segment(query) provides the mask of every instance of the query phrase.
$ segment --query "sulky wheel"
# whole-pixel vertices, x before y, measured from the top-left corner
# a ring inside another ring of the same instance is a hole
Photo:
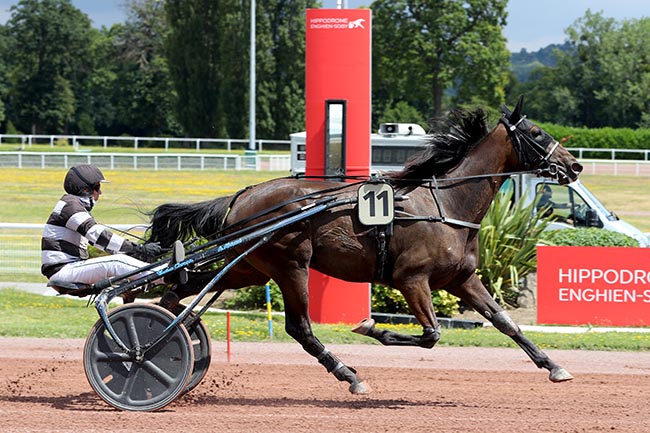
[[[195,321],[192,325],[186,328],[189,334],[194,351],[194,360],[193,371],[188,384],[184,392],[189,392],[197,386],[206,375],[211,361],[211,343],[209,333],[203,322],[200,319]],[[178,304],[171,310],[175,315],[179,315],[185,308],[183,304]],[[185,321],[194,320],[196,316],[192,311]]]
[[[97,394],[109,404],[119,409],[135,411],[150,411],[162,408],[171,402],[186,388],[192,373],[194,362],[194,352],[188,332],[182,324],[173,328],[165,338],[154,346],[144,351],[139,359],[133,354],[124,352],[110,336],[101,318],[92,328],[84,346],[84,368],[88,381]],[[149,304],[127,304],[113,310],[108,314],[108,318],[117,335],[128,348],[134,349],[142,348],[159,338],[175,316],[164,308]]]

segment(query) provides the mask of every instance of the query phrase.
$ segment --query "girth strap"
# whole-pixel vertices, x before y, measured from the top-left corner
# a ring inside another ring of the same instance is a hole
[[[393,225],[392,222],[390,224],[377,226],[375,228],[375,236],[377,243],[376,265],[375,280],[382,282],[386,282],[385,278],[388,253],[388,242],[393,233]]]

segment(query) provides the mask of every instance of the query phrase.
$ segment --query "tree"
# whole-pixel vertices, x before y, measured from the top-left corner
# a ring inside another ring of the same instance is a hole
[[[193,136],[241,137],[247,135],[248,127],[249,64],[250,42],[249,38],[250,2],[234,0],[167,0],[166,5],[170,32],[166,41],[168,61],[178,99],[176,110],[177,116],[187,134]],[[319,3],[312,0],[292,1],[262,0],[256,3],[256,135],[273,138],[287,138],[288,134],[304,128],[304,10]]]
[[[174,117],[174,109],[175,94],[166,56],[164,42],[169,29],[165,16],[165,10],[161,2],[154,0],[130,0],[127,4],[128,17],[125,24],[114,28],[111,33],[112,48],[108,53],[113,53],[114,63],[113,69],[115,76],[112,97],[112,102],[116,109],[113,129],[136,135],[174,135],[180,133],[180,127]]]
[[[236,2],[232,0],[167,0],[165,5],[169,27],[169,33],[165,42],[170,71],[177,95],[175,113],[185,132],[188,136],[223,137],[227,136],[225,124],[226,114],[223,105],[221,84],[223,80],[223,75],[231,65],[224,62],[222,58],[222,49],[237,33],[228,22],[229,11],[236,9]]]
[[[473,100],[480,101],[493,106],[503,102],[508,78],[509,56],[501,30],[506,23],[505,0],[441,0],[425,2],[412,0],[377,0],[372,5],[373,15],[373,101],[380,101],[375,113],[384,111],[383,103],[404,101],[422,113],[429,113],[436,117],[442,115],[445,98],[450,98],[456,104]]]
[[[0,124],[4,123],[5,117],[5,107],[4,102],[7,96],[8,86],[8,72],[7,67],[8,65],[7,56],[1,55],[0,58]],[[0,25],[0,53],[4,53],[7,52],[7,48],[8,40],[6,34],[6,27]]]
[[[77,102],[76,92],[82,88],[91,71],[91,58],[89,50],[92,30],[89,18],[73,6],[69,0],[22,0],[10,8],[11,17],[7,25],[9,38],[10,79],[12,87],[9,97],[10,107],[9,117],[19,128],[33,133],[52,132],[66,131],[74,121],[74,115]]]
[[[614,30],[616,20],[604,18],[601,14],[595,14],[587,10],[584,17],[577,20],[567,31],[571,47],[570,51],[558,53],[559,58],[557,65],[559,82],[570,89],[575,98],[579,101],[577,114],[583,126],[594,127],[602,126],[601,120],[607,117],[607,104],[597,98],[596,92],[603,87],[602,58],[599,54],[600,43],[604,35]]]
[[[262,136],[281,139],[287,139],[290,133],[303,130],[305,126],[305,24],[304,17],[306,8],[320,7],[320,3],[314,0],[291,1],[263,0],[264,10],[269,22],[270,55],[268,60],[272,62],[272,68],[268,68],[269,76],[263,75],[261,82],[265,83],[263,88],[258,87],[258,118],[260,114],[259,106],[268,106],[271,120],[268,125],[258,124],[258,133]],[[264,103],[264,98],[268,98],[268,105]]]
[[[594,91],[595,97],[603,106],[604,114],[607,124],[619,127],[631,127],[650,126],[650,55],[647,48],[650,44],[650,18],[643,18],[636,20],[623,20],[617,28],[613,31],[603,34],[598,50],[602,74],[601,87]]]
[[[650,42],[650,19],[624,20],[619,22],[589,10],[567,30],[569,50],[555,50],[557,58],[556,66],[536,68],[528,82],[513,86],[511,91],[515,93],[526,93],[529,97],[528,114],[538,120],[574,126],[599,127],[628,127],[633,128],[650,124],[650,103],[647,96],[650,92],[650,57],[646,48]]]

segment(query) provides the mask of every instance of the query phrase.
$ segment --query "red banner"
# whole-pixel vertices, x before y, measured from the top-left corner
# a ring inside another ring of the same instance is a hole
[[[559,247],[537,246],[537,322],[541,324],[552,324],[618,326],[650,326],[650,248],[598,247]]]
[[[369,177],[370,156],[371,108],[371,11],[367,9],[307,9],[306,17],[306,175],[325,175],[326,157],[325,139],[326,113],[326,101],[345,101],[345,146],[344,151],[345,175]],[[312,269],[309,280],[309,314],[313,321],[321,323],[353,323],[370,316],[370,287],[368,283],[355,283],[339,280],[322,274]]]
[[[339,99],[347,101],[346,174],[350,176],[368,176],[370,163],[371,101],[371,13],[370,9],[308,9],[306,17],[306,124],[307,136],[306,175],[324,175],[325,157],[324,151],[325,133],[324,129],[325,115],[325,100]]]

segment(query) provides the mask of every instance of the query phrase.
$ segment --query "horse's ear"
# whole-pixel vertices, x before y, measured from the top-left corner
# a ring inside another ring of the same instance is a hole
[[[522,115],[522,111],[524,99],[524,95],[520,95],[520,96],[514,110],[511,115],[511,120],[514,122],[518,121]]]
[[[502,104],[501,107],[502,113],[505,118],[511,118],[509,117],[513,114],[512,113],[508,107],[504,104]]]

